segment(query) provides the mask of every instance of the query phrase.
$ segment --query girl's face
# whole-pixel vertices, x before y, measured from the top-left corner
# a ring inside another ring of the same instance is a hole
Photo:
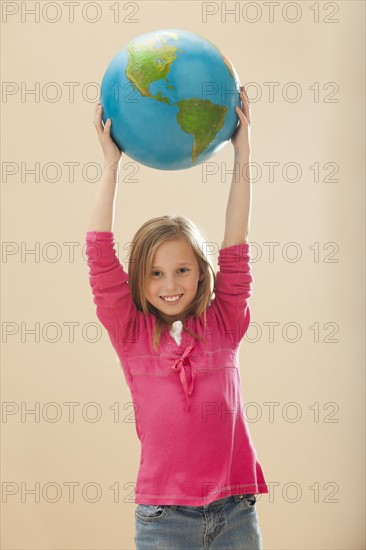
[[[179,318],[179,313],[190,304],[195,297],[198,286],[198,282],[204,278],[204,274],[199,272],[199,268],[197,260],[191,247],[185,240],[179,239],[172,241],[167,241],[160,245],[155,254],[153,262],[153,267],[148,275],[148,279],[146,291],[146,297],[149,302],[161,312],[161,316],[168,324],[173,322]],[[169,297],[175,301],[169,301],[164,299]]]

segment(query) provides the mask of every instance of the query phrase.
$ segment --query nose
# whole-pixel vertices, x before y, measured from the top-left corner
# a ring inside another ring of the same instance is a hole
[[[175,280],[174,275],[167,275],[166,277],[165,284],[165,288],[168,293],[172,293],[173,290],[176,290]]]

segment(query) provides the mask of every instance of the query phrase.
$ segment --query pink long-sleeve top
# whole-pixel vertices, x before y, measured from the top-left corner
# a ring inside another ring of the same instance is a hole
[[[206,311],[207,325],[205,330],[203,314],[196,320],[191,314],[183,324],[204,338],[202,343],[182,330],[180,345],[164,326],[158,353],[153,350],[152,339],[156,316],[138,310],[132,299],[128,282],[128,275],[117,258],[113,232],[88,231],[86,235],[89,279],[93,294],[97,317],[108,332],[110,340],[117,353],[134,403],[136,432],[141,444],[141,455],[135,491],[135,502],[141,504],[170,504],[200,506],[230,495],[246,493],[268,493],[268,487],[252,441],[244,412],[239,365],[239,346],[248,328],[250,321],[249,299],[253,280],[250,264],[250,243],[241,243],[220,249],[218,260],[220,268],[216,276],[215,296]]]

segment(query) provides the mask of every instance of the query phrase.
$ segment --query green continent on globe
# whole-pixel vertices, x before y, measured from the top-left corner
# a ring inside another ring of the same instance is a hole
[[[150,47],[146,47],[146,42],[141,48],[135,45],[128,47],[129,57],[126,72],[127,77],[135,84],[142,96],[149,97],[167,104],[171,105],[169,98],[162,95],[160,91],[156,95],[152,95],[149,88],[150,84],[163,78],[168,83],[167,75],[170,71],[171,65],[176,59],[178,51],[183,52],[178,47],[166,44],[162,38],[162,44],[158,46],[155,45],[156,41],[152,41]]]
[[[225,106],[215,104],[208,100],[202,100],[198,98],[183,99],[175,103],[178,107],[177,120],[182,130],[193,135],[194,141],[192,152],[192,161],[195,161],[198,157],[214,139],[218,132],[222,129],[228,108]]]

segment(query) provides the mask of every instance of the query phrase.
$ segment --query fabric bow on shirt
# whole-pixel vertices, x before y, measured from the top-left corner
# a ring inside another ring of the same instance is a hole
[[[179,373],[181,383],[183,387],[186,397],[186,411],[188,410],[189,404],[189,395],[191,395],[193,389],[194,381],[196,374],[196,369],[195,364],[189,356],[189,355],[193,349],[193,346],[187,346],[187,347],[181,357],[180,357],[173,363],[172,370]],[[185,359],[190,362],[192,368],[191,371],[191,377],[192,377],[190,386],[188,389],[188,383],[186,373],[184,366]]]

